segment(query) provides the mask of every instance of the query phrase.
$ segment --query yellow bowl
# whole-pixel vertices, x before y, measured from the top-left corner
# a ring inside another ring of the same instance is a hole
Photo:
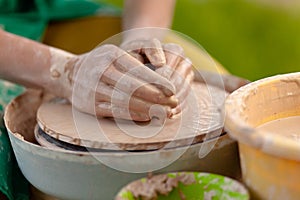
[[[280,75],[256,81],[238,89],[227,98],[225,105],[226,115],[225,124],[225,128],[229,133],[229,135],[238,141],[243,180],[250,190],[251,194],[254,199],[299,199],[300,195],[300,145],[297,141],[282,135],[260,130],[257,127],[262,124],[274,120],[291,116],[300,116],[300,73],[292,73],[290,74]]]

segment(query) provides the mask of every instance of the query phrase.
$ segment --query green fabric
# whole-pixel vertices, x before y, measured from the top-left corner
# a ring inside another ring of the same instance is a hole
[[[2,193],[6,195],[9,200],[29,200],[29,185],[23,176],[19,169],[12,151],[7,133],[2,118],[4,109],[8,102],[16,96],[23,92],[24,89],[20,86],[7,82],[0,80],[0,113],[1,117],[0,126],[0,189]]]
[[[54,20],[58,20],[67,19],[86,16],[91,15],[98,13],[106,13],[119,14],[120,10],[110,5],[86,0],[18,0],[0,0],[0,26],[4,28],[6,31],[10,32],[35,40],[41,40],[41,37],[49,21]]]
[[[86,16],[95,14],[97,13],[119,15],[121,10],[103,3],[101,4],[86,0],[4,0],[0,0],[0,28],[4,28],[6,31],[35,40],[41,40],[44,31],[49,21],[54,20],[60,20]],[[29,184],[20,171],[11,148],[8,136],[5,128],[3,122],[0,125],[0,191],[7,196],[8,200],[29,200]],[[3,110],[9,101],[21,93],[25,89],[20,86],[3,81],[0,80],[0,116],[2,121]]]

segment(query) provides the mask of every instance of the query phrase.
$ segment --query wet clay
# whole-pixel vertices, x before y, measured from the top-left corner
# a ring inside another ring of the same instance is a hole
[[[50,47],[49,49],[51,56],[51,63],[50,70],[51,78],[53,78],[55,80],[59,78],[63,75],[64,75],[66,71],[69,72],[67,71],[69,70],[65,70],[65,67],[71,58],[75,56],[74,55],[70,53],[63,51],[62,50]],[[67,75],[68,76],[70,74],[67,74]]]
[[[276,135],[282,135],[296,141],[300,142],[300,116],[292,116],[290,117],[282,118],[271,121],[263,124],[257,127],[258,130],[269,132]]]
[[[166,174],[158,175],[157,175],[150,178],[147,178],[133,182],[126,187],[125,190],[132,192],[133,196],[137,199],[148,200],[157,199],[159,195],[167,195],[175,188],[177,188],[179,183],[183,183],[184,185],[188,185],[192,184],[196,182],[194,174],[190,173],[191,174],[183,173],[178,173],[171,177]],[[185,199],[184,195],[182,193],[181,198],[181,199]],[[118,200],[118,198],[115,199]]]
[[[91,115],[85,114],[73,109],[71,105],[64,103],[50,102],[42,104],[39,109],[37,115],[38,124],[43,131],[56,139],[73,144],[93,148],[117,150],[152,150],[162,148],[169,148],[188,145],[202,141],[207,133],[212,137],[216,137],[220,135],[223,127],[222,105],[228,93],[216,87],[206,85],[202,83],[194,82],[192,85],[192,93],[196,98],[195,104],[188,105],[189,109],[167,120],[160,126],[154,123],[137,123],[127,120],[119,120],[111,118],[96,118]]]

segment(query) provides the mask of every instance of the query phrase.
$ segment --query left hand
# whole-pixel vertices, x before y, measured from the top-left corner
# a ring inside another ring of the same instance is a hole
[[[134,57],[139,60],[143,63],[153,68],[157,73],[166,78],[172,82],[176,88],[176,94],[175,94],[178,99],[179,104],[176,108],[172,110],[173,114],[179,113],[184,105],[184,101],[188,93],[190,88],[190,84],[194,78],[194,74],[192,64],[190,60],[184,56],[184,51],[182,47],[178,45],[173,43],[169,43],[163,44],[157,39],[142,39],[138,40],[134,40],[129,42],[124,42],[120,47],[125,50]]]
[[[140,62],[118,47],[110,44],[99,46],[92,51],[81,55],[73,55],[55,48],[49,49],[53,57],[49,75],[51,75],[52,80],[55,84],[55,87],[45,88],[58,96],[68,98],[74,107],[83,112],[90,114],[96,114],[97,117],[110,117],[119,118],[137,121],[148,121],[154,118],[161,120],[172,116],[172,109],[178,105],[177,101],[174,97],[175,92],[175,88],[171,82],[145,66]],[[151,106],[160,104],[159,109]]]

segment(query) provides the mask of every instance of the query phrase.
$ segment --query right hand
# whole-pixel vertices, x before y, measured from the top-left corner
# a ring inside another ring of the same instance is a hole
[[[174,96],[175,92],[175,88],[171,82],[150,69],[121,49],[113,45],[103,45],[86,54],[72,57],[60,71],[68,74],[58,77],[60,85],[63,89],[57,90],[65,93],[58,95],[67,97],[77,109],[83,112],[103,117],[111,117],[141,121],[149,121],[152,117],[160,118],[171,117],[171,109],[176,107],[178,102]],[[156,104],[162,105],[153,107]]]
[[[151,64],[155,71],[157,73],[171,82],[175,86],[176,90],[176,97],[178,100],[179,104],[176,108],[172,109],[172,114],[177,114],[187,105],[186,98],[189,93],[190,89],[190,85],[194,78],[193,66],[190,60],[185,57],[183,48],[180,45],[172,43],[168,43],[162,44],[158,39],[155,38],[151,39],[138,39],[127,42],[126,40],[121,44],[121,48],[127,51],[131,55],[137,59],[141,62],[145,64]]]

